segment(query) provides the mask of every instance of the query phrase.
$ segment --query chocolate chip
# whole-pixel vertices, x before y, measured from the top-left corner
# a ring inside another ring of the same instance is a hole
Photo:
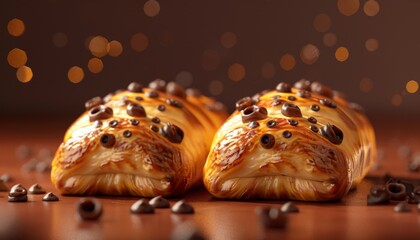
[[[159,96],[159,94],[155,91],[148,91],[150,92],[146,92],[145,95],[150,98],[158,98]]]
[[[252,121],[265,119],[267,117],[268,113],[267,109],[263,107],[255,106],[257,105],[253,105],[247,107],[241,111],[242,121],[244,123],[250,122]]]
[[[163,105],[159,105],[158,108],[158,110],[162,112],[166,110],[166,107]]]
[[[319,129],[315,126],[314,125],[310,125],[309,129],[310,128],[313,132],[318,132]]]
[[[8,196],[8,202],[27,202],[28,200],[27,195],[20,195],[22,196],[18,196],[12,197],[13,196]]]
[[[186,95],[188,96],[197,97],[201,96],[201,92],[197,89],[193,88],[189,88],[187,89],[186,90]]]
[[[158,132],[159,130],[159,128],[155,125],[150,125],[150,129],[155,132]]]
[[[311,91],[315,93],[319,94],[323,96],[331,98],[333,97],[333,93],[331,89],[330,88],[325,86],[318,82],[313,82],[311,85]]]
[[[257,207],[256,209],[256,213],[258,216],[262,225],[266,228],[283,228],[286,226],[287,222],[287,218],[286,214],[282,212],[279,208],[269,207]]]
[[[169,123],[167,124],[165,124],[162,128],[162,135],[170,141],[170,142],[175,143],[181,143],[183,139],[184,135],[183,131],[177,126],[173,124]]]
[[[11,176],[7,174],[3,174],[0,176],[0,180],[4,182],[11,182],[13,180]]]
[[[98,97],[95,97],[85,102],[85,107],[87,111],[104,103],[103,102],[103,101],[101,97],[97,96]]]
[[[110,121],[108,125],[109,125],[109,127],[115,128],[118,124],[118,120],[114,120]]]
[[[193,222],[189,221],[184,221],[186,222],[181,222],[176,224],[171,234],[171,240],[204,240],[208,239],[203,234]]]
[[[302,117],[302,114],[300,109],[297,105],[290,103],[284,103],[281,110],[282,114],[288,117]]]
[[[140,83],[136,82],[132,82],[128,85],[127,89],[128,91],[136,93],[140,93],[143,92],[143,87]]]
[[[90,198],[83,198],[78,202],[77,207],[77,212],[82,220],[96,220],[100,217],[101,217],[103,211],[101,202],[96,199]]]
[[[41,186],[37,184],[33,184],[28,190],[29,193],[32,194],[44,194],[46,192]]]
[[[132,132],[130,130],[126,130],[123,132],[123,136],[127,138],[131,137],[132,136]]]
[[[150,120],[153,122],[159,124],[161,122],[159,118],[158,117],[154,117]]]
[[[394,211],[397,212],[411,212],[411,207],[405,202],[401,202],[399,203],[394,207]]]
[[[140,96],[136,96],[135,99],[137,101],[141,101],[144,99]]]
[[[168,200],[159,195],[160,196],[157,196],[153,198],[149,201],[149,204],[153,206],[155,208],[169,208],[170,206],[170,204]]]
[[[409,195],[409,203],[418,204],[420,203],[420,186],[418,186],[413,189],[413,190]]]
[[[176,83],[174,82],[169,82],[166,86],[166,92],[172,95],[179,96],[177,97],[185,98],[186,96],[185,89]]]
[[[0,192],[5,192],[9,191],[9,189],[6,185],[4,181],[0,179]]]
[[[29,158],[32,154],[32,150],[29,146],[25,145],[20,145],[16,148],[15,153],[18,158],[23,160]]]
[[[168,98],[167,100],[166,98],[166,103],[170,105],[178,108],[182,108],[183,106],[184,105],[180,102],[174,99]]]
[[[280,83],[276,86],[276,89],[278,92],[291,93],[291,87],[288,83],[282,82]]]
[[[291,201],[284,203],[280,210],[282,211],[280,212],[289,213],[297,213],[299,212],[299,208],[292,202]]]
[[[327,99],[322,99],[321,98],[320,103],[328,107],[332,108],[336,108],[337,106],[337,105],[334,101]]]
[[[372,186],[372,189],[371,187],[370,192],[367,197],[367,204],[370,205],[386,204],[389,203],[390,197],[387,191],[385,186],[381,185],[377,186]]]
[[[288,138],[289,138],[293,135],[292,134],[290,131],[286,130],[282,133],[283,137]]]
[[[255,104],[259,102],[260,100],[261,95],[262,94],[258,93],[256,94],[251,97],[253,105],[254,104]]]
[[[390,197],[390,200],[398,201],[402,201],[406,199],[407,198],[406,187],[404,184],[399,183],[395,182],[391,182],[391,183],[386,184],[386,189]]]
[[[139,120],[135,119],[130,119],[130,121],[131,125],[135,126],[139,125]]]
[[[135,103],[130,103],[127,107],[127,114],[134,117],[146,117],[146,112],[143,106],[140,105]]]
[[[116,141],[115,135],[106,133],[102,135],[100,139],[100,143],[103,147],[108,148],[109,148],[113,147]]]
[[[92,122],[97,120],[101,120],[111,118],[113,115],[113,111],[111,108],[104,105],[100,105],[91,109],[89,113],[89,118],[90,122]]]
[[[290,125],[295,126],[299,125],[298,124],[298,121],[294,119],[288,119],[287,121]]]
[[[328,139],[331,143],[336,144],[341,144],[343,140],[344,136],[343,132],[337,127],[334,125],[328,124],[321,128],[321,134]]]
[[[185,202],[184,200],[180,200],[173,205],[171,209],[172,213],[179,214],[193,214],[194,212],[194,208],[190,205],[186,203]]]
[[[298,81],[294,84],[294,88],[300,89],[303,90],[310,91],[311,89],[311,83],[310,81],[305,79],[302,79]]]
[[[319,105],[314,104],[310,106],[311,110],[317,112],[320,110],[320,109]]]
[[[49,192],[43,196],[42,200],[45,201],[59,201],[59,199],[56,195],[51,192]]]
[[[274,120],[269,120],[266,124],[266,125],[268,128],[272,128],[276,126],[277,124],[278,123]]]
[[[257,128],[259,125],[259,123],[255,121],[251,121],[248,125],[249,128],[252,129]]]
[[[296,100],[296,97],[292,96],[288,96],[287,98],[289,99],[287,100],[294,101]]]
[[[307,120],[311,123],[316,124],[317,123],[317,119],[313,117],[309,117]]]
[[[15,184],[10,190],[8,196],[8,201],[11,202],[27,202],[27,190],[21,185],[19,184]]]
[[[296,92],[297,96],[298,96],[302,98],[309,98],[311,97],[311,93],[309,91],[303,90],[298,90],[297,94]]]
[[[155,212],[154,207],[148,203],[146,199],[141,199],[135,202],[135,203],[131,205],[130,209],[131,213],[140,214],[150,214]]]
[[[272,148],[275,144],[275,139],[273,135],[269,134],[265,134],[263,135],[262,135],[260,139],[260,143],[263,148],[268,149]]]
[[[36,164],[35,169],[37,172],[41,173],[45,172],[49,172],[51,169],[51,161],[49,160],[43,160],[45,161],[41,161]]]
[[[284,104],[285,101],[281,99],[276,99],[274,100],[273,101],[271,105],[273,106],[276,106]]]
[[[166,82],[165,81],[160,79],[157,79],[149,83],[149,88],[153,89],[154,90],[161,91],[165,91],[166,86]]]
[[[253,102],[251,98],[249,97],[245,97],[239,100],[235,103],[236,110],[240,111],[254,104],[253,103]]]

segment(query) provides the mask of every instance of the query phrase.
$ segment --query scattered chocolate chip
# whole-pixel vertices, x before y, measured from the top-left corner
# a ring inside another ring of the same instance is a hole
[[[126,138],[128,138],[132,136],[132,132],[130,130],[126,130],[123,132],[123,136]]]
[[[413,203],[418,204],[420,203],[420,186],[416,186],[418,187],[415,187],[411,193],[409,193],[409,203]]]
[[[127,107],[127,109],[126,110],[128,115],[135,117],[146,117],[146,112],[143,106],[140,105],[135,103],[130,103]]]
[[[9,191],[9,189],[6,185],[4,181],[0,179],[0,192],[5,192]]]
[[[109,125],[109,127],[115,128],[118,124],[118,120],[114,120],[110,121],[108,125]]]
[[[141,101],[144,99],[140,96],[136,96],[135,99],[137,101]]]
[[[348,108],[355,111],[360,113],[364,113],[365,112],[363,107],[360,105],[356,103],[349,103],[348,106]]]
[[[333,97],[333,93],[331,89],[330,88],[325,86],[318,82],[313,82],[311,85],[311,91],[315,93],[317,93],[323,96],[331,98]]]
[[[273,135],[269,134],[265,134],[263,135],[262,135],[260,139],[260,143],[263,148],[268,149],[272,148],[275,144],[275,139]]]
[[[311,123],[316,124],[317,123],[317,119],[313,117],[309,117],[307,120]]]
[[[100,143],[103,147],[108,148],[109,148],[113,147],[116,141],[115,135],[106,133],[102,135],[100,139]]]
[[[101,120],[111,118],[113,115],[113,111],[111,108],[104,105],[100,105],[91,109],[89,113],[89,118],[90,122],[92,122],[97,120]]]
[[[131,125],[135,126],[139,125],[139,120],[135,119],[130,119],[130,121]]]
[[[252,105],[247,107],[241,111],[242,121],[243,123],[247,123],[253,121],[265,119],[267,117],[268,113],[266,108],[257,106],[256,105]]]
[[[411,207],[405,202],[401,202],[399,203],[394,207],[394,211],[397,212],[401,212],[399,213],[406,212],[411,212]]]
[[[255,94],[251,97],[253,105],[254,104],[255,104],[259,102],[260,100],[261,95],[262,94],[259,93]]]
[[[158,110],[162,112],[166,110],[166,107],[163,105],[159,105],[158,108]]]
[[[166,86],[166,82],[164,80],[158,79],[157,79],[153,80],[153,81],[149,83],[149,88],[153,89],[154,90],[161,91],[165,91]]]
[[[318,105],[314,104],[315,105],[311,105],[310,107],[312,111],[318,112],[320,109],[320,107]]]
[[[310,91],[311,89],[311,83],[310,81],[305,79],[302,79],[298,81],[294,84],[294,88],[300,89],[303,90]]]
[[[282,133],[283,137],[288,138],[289,138],[293,135],[292,134],[290,131],[286,130]]]
[[[297,96],[298,96],[302,98],[310,98],[311,96],[311,92],[304,90],[298,90],[297,92]]]
[[[336,144],[341,144],[343,140],[344,136],[343,132],[337,127],[334,125],[328,124],[321,128],[321,134],[328,139],[331,143]]]
[[[406,186],[403,184],[395,182],[391,182],[387,184],[386,185],[386,189],[390,197],[390,200],[398,201],[402,201],[406,199],[407,195],[406,190]]]
[[[179,96],[177,97],[185,98],[186,96],[185,89],[176,83],[174,82],[169,82],[166,86],[166,92],[172,95]]]
[[[184,200],[180,200],[173,205],[171,209],[172,213],[179,214],[193,214],[194,212],[194,208],[190,205],[186,203],[185,202]]]
[[[318,132],[319,129],[315,126],[314,125],[310,125],[309,129],[310,128],[313,132]]]
[[[155,212],[154,207],[148,203],[146,199],[141,199],[135,202],[135,203],[131,205],[130,209],[131,213],[140,214],[150,214]]]
[[[11,202],[27,202],[27,190],[21,185],[19,184],[15,184],[10,190],[8,196],[8,201]]]
[[[296,97],[294,96],[288,96],[287,99],[291,101],[295,101],[296,99]]]
[[[183,106],[184,105],[180,102],[174,99],[168,98],[170,99],[166,99],[166,103],[170,105],[178,108],[182,108]]]
[[[281,99],[274,99],[271,105],[274,106],[276,106],[284,104],[285,101]]]
[[[371,187],[370,192],[367,197],[367,205],[372,205],[385,204],[389,203],[390,199],[390,197],[387,190],[386,191],[386,187],[382,185],[377,185],[379,186],[372,186],[372,189]]]
[[[7,174],[3,174],[0,176],[0,180],[4,182],[11,182],[13,180],[11,176]]]
[[[282,114],[288,117],[302,117],[302,114],[300,109],[297,105],[290,103],[284,103],[281,110]]]
[[[97,97],[92,98],[89,100],[85,102],[85,107],[87,111],[104,103],[103,102],[103,101],[101,97],[97,96]]]
[[[258,216],[262,225],[266,228],[283,228],[286,226],[287,222],[287,215],[280,210],[279,208],[269,207],[257,207],[256,209],[256,213]]]
[[[162,135],[167,138],[170,142],[175,143],[181,143],[183,139],[184,135],[183,131],[177,126],[173,124],[169,123],[167,124],[165,124],[162,128]]]
[[[59,200],[58,196],[57,196],[51,192],[49,192],[43,196],[42,201],[59,201]]]
[[[16,149],[15,151],[16,157],[23,160],[29,158],[32,154],[32,150],[29,146],[25,145],[19,145]]]
[[[174,229],[171,234],[171,240],[203,240],[207,239],[197,227],[194,223],[190,221],[185,221],[187,222],[182,222],[175,225]]]
[[[38,159],[36,158],[31,158],[31,159],[22,165],[21,168],[22,171],[29,172],[34,171],[38,162]]]
[[[297,126],[299,122],[297,120],[293,119],[287,119],[287,121],[290,125],[295,126]]]
[[[188,88],[187,90],[186,88],[186,92],[185,90],[187,96],[190,96],[197,97],[201,96],[201,92],[197,89],[193,88]]]
[[[51,169],[51,161],[47,160],[43,160],[45,161],[41,161],[36,164],[35,169],[37,172],[42,173],[49,172]]]
[[[336,108],[337,106],[337,105],[334,101],[327,99],[321,99],[319,102],[324,105],[331,108]]]
[[[157,196],[153,198],[149,201],[149,204],[153,206],[155,208],[169,208],[170,206],[170,204],[168,200],[159,195],[160,196]]]
[[[150,129],[155,132],[158,132],[159,130],[159,128],[155,125],[150,125]]]
[[[240,111],[254,104],[253,103],[253,102],[251,98],[249,97],[245,97],[239,100],[235,103],[236,110]]]
[[[291,87],[288,83],[283,82],[279,83],[276,87],[276,90],[279,92],[290,93],[291,91]]]
[[[132,82],[128,85],[127,89],[128,91],[136,93],[140,93],[143,92],[143,87],[140,83],[136,82]]]
[[[277,124],[278,123],[274,120],[269,120],[266,124],[266,125],[268,128],[272,128],[276,126]]]
[[[32,194],[44,194],[46,192],[41,186],[37,184],[33,184],[28,190],[29,193]]]
[[[154,117],[150,120],[153,122],[159,124],[161,122],[159,118],[158,117]]]
[[[77,205],[77,212],[82,220],[96,220],[101,216],[103,211],[101,202],[99,200],[91,198],[83,198],[82,200],[81,198]]]
[[[158,98],[159,96],[159,94],[155,91],[148,91],[150,92],[146,92],[145,95],[150,98]]]
[[[97,128],[101,127],[103,124],[102,125],[102,121],[99,120],[95,120],[93,124],[94,127]]]
[[[251,121],[248,125],[249,128],[252,129],[257,128],[259,125],[259,123],[255,121]]]
[[[292,202],[291,201],[284,203],[280,210],[285,213],[297,213],[299,212],[299,208]]]

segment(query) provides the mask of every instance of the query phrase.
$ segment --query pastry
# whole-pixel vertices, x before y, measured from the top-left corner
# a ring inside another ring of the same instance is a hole
[[[63,194],[90,195],[98,194],[111,195],[130,195],[150,197],[159,195],[166,196],[180,196],[190,188],[202,183],[202,170],[215,132],[227,116],[225,108],[221,103],[200,94],[197,90],[189,89],[185,90],[174,82],[167,83],[162,80],[155,80],[150,83],[148,87],[143,87],[138,83],[131,83],[126,90],[120,90],[103,98],[95,97],[85,103],[86,110],[69,128],[65,134],[64,139],[57,151],[52,163],[51,179],[56,188]]]
[[[277,85],[276,89],[262,92],[252,97],[246,97],[236,102],[236,110],[216,133],[204,169],[204,184],[211,194],[219,198],[244,199],[288,199],[314,201],[325,201],[341,199],[354,186],[358,184],[367,173],[375,158],[376,148],[374,130],[359,105],[346,101],[343,95],[319,83],[302,79],[292,86],[283,82]]]

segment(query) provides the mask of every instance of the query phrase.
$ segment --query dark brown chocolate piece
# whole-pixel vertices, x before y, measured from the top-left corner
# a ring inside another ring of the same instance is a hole
[[[251,121],[248,125],[249,128],[252,129],[259,127],[259,123],[256,121]]]
[[[278,123],[274,120],[269,120],[266,124],[266,125],[268,128],[272,128],[276,126],[277,124]]]
[[[150,125],[150,129],[155,132],[158,132],[159,130],[159,128],[155,125]]]
[[[194,208],[183,200],[180,200],[173,205],[171,209],[172,213],[179,214],[193,214],[194,212]]]
[[[108,125],[109,125],[109,127],[115,128],[118,124],[118,120],[114,120],[110,121]]]
[[[322,99],[321,98],[320,103],[328,107],[332,108],[336,108],[337,106],[337,104],[333,101],[329,99]]]
[[[311,110],[317,112],[320,110],[320,109],[319,105],[314,104],[310,106]]]
[[[275,144],[275,137],[273,135],[269,134],[265,134],[261,136],[260,141],[261,146],[266,149],[271,149]]]
[[[311,92],[310,92],[306,90],[298,90],[296,94],[298,94],[296,95],[302,98],[310,98],[311,96]]]
[[[294,84],[294,88],[302,90],[311,91],[311,83],[310,81],[305,79],[302,79],[298,81]]]
[[[143,198],[135,202],[135,203],[131,205],[130,209],[131,213],[138,214],[151,214],[155,212],[154,207],[148,203],[146,199]]]
[[[134,117],[146,117],[146,112],[143,106],[140,105],[135,103],[130,103],[127,107],[127,114]]]
[[[166,103],[170,105],[178,108],[182,108],[183,106],[184,105],[180,102],[174,99],[170,98],[168,99],[166,99]]]
[[[262,225],[266,228],[285,228],[285,227],[287,223],[287,215],[280,210],[279,208],[271,207],[257,207],[256,209],[256,213],[258,216]]]
[[[128,91],[136,93],[140,93],[143,92],[143,87],[140,83],[136,82],[132,82],[128,85],[127,89]]]
[[[136,96],[135,99],[137,101],[141,101],[144,99],[140,96]]]
[[[166,107],[163,105],[159,105],[158,108],[158,110],[162,112],[166,110]]]
[[[367,197],[367,205],[373,205],[384,204],[388,204],[390,200],[390,197],[387,191],[385,186],[381,185],[377,185],[379,186],[372,186],[372,189],[371,187],[370,192]]]
[[[104,105],[100,105],[91,109],[89,113],[89,118],[90,122],[92,122],[97,120],[101,120],[111,118],[113,115],[113,111],[111,108]]]
[[[412,192],[409,193],[409,201],[407,202],[414,204],[419,204],[420,202],[420,186],[418,186],[414,188]]]
[[[101,217],[103,211],[102,207],[102,203],[99,200],[91,198],[83,198],[82,200],[81,198],[77,205],[77,212],[82,220],[88,220],[90,221],[99,219],[99,217]]]
[[[135,119],[130,119],[130,121],[131,125],[135,126],[139,125],[139,120]]]
[[[247,107],[241,111],[242,121],[243,123],[247,123],[253,121],[265,119],[267,117],[268,113],[267,109],[263,107],[255,106],[257,105],[253,105]]]
[[[287,99],[291,101],[295,101],[296,99],[296,97],[294,96],[288,96]]]
[[[287,93],[291,93],[291,87],[288,83],[282,82],[280,83],[276,86],[276,90],[279,92]]]
[[[11,182],[13,180],[11,176],[8,174],[3,174],[0,176],[0,180],[4,182]]]
[[[33,184],[28,190],[29,193],[32,194],[44,194],[46,191],[38,184]]]
[[[309,129],[310,128],[313,132],[318,132],[319,129],[317,129],[319,128],[314,125],[310,125]]]
[[[235,103],[236,110],[240,111],[254,104],[253,103],[253,102],[251,98],[249,97],[245,97],[239,100]]]
[[[145,95],[150,98],[158,98],[159,96],[159,94],[155,91],[148,91],[150,92],[146,92]]]
[[[186,88],[186,92],[185,90],[187,96],[197,97],[201,96],[201,92],[197,89],[193,88],[188,88],[187,90]]]
[[[167,124],[165,124],[162,128],[162,135],[170,141],[170,142],[175,143],[181,143],[183,139],[184,135],[183,131],[177,126],[173,124],[169,123]]]
[[[187,97],[186,96],[185,89],[176,83],[174,82],[169,82],[166,86],[166,92],[172,95],[177,96],[183,98]]]
[[[283,105],[285,101],[281,99],[277,98],[279,99],[274,99],[272,104],[270,105],[274,106]]]
[[[331,98],[333,97],[333,93],[331,89],[330,88],[325,86],[318,82],[313,82],[311,85],[311,91],[315,93],[319,94],[323,96]]]
[[[58,196],[57,196],[51,192],[49,192],[43,196],[42,200],[45,201],[59,201],[59,200]]]
[[[300,109],[297,105],[290,103],[284,103],[281,110],[282,114],[288,117],[302,117],[302,114]]]
[[[153,198],[149,201],[149,204],[155,208],[169,208],[170,206],[170,204],[168,200],[164,198],[160,195]]]
[[[288,138],[289,138],[293,135],[292,134],[290,131],[286,130],[282,133],[283,137]]]
[[[397,201],[402,201],[406,199],[407,198],[406,187],[404,184],[396,182],[391,182],[386,184],[386,189],[390,197],[390,200]]]
[[[328,124],[321,128],[321,134],[326,138],[332,143],[337,145],[342,143],[344,136],[343,132],[337,127],[334,125]]]
[[[157,79],[153,80],[153,81],[149,83],[149,88],[150,88],[154,90],[161,91],[165,91],[166,85],[166,81],[160,79]]]
[[[295,126],[297,126],[299,122],[297,120],[293,119],[288,119],[287,121],[290,125]]]
[[[123,136],[126,138],[130,138],[132,136],[132,132],[130,130],[126,130],[123,132]]]
[[[317,119],[313,117],[309,117],[307,120],[311,123],[316,124],[317,123]]]
[[[97,96],[97,97],[92,98],[89,100],[85,102],[85,107],[87,111],[104,103],[103,102],[103,101],[101,97]]]
[[[114,145],[116,141],[115,135],[106,133],[102,135],[100,139],[100,143],[103,147],[108,148],[112,148]]]
[[[170,240],[205,240],[207,239],[194,223],[190,221],[184,221],[186,222],[181,222],[176,224],[171,234],[171,236]]]
[[[153,122],[158,124],[162,121],[157,117],[154,117],[150,120]]]
[[[10,190],[8,196],[8,201],[11,202],[27,202],[27,190],[21,185],[19,184],[15,184]]]
[[[284,203],[281,208],[280,210],[285,213],[298,213],[299,211],[299,209],[293,202],[289,201],[285,203]]]
[[[0,179],[0,192],[5,192],[9,191],[9,189],[6,185],[4,181]]]
[[[405,202],[401,202],[399,203],[394,207],[394,211],[397,212],[401,212],[399,213],[406,212],[411,212],[411,207]]]

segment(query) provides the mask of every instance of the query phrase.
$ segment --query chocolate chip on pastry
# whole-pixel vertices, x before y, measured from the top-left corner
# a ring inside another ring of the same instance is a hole
[[[318,83],[312,83],[307,80],[301,80],[294,84],[280,83],[275,89],[259,96],[259,101],[250,105],[249,100],[245,98],[236,103],[237,109],[219,129],[216,134],[204,168],[204,183],[209,192],[216,197],[232,199],[286,199],[316,201],[327,201],[340,199],[347,194],[351,187],[358,184],[367,173],[376,156],[376,147],[374,131],[368,119],[361,111],[357,111],[344,99],[332,94],[332,90]]]
[[[165,196],[180,196],[192,187],[198,185],[202,182],[202,171],[215,131],[220,127],[227,116],[226,111],[222,105],[217,111],[211,110],[206,106],[220,105],[217,101],[200,94],[186,94],[183,88],[173,83],[167,83],[162,80],[155,80],[146,87],[139,83],[131,83],[126,90],[110,95],[107,100],[83,113],[68,129],[52,163],[51,179],[56,188],[63,194],[72,195],[94,195],[98,194],[113,195],[129,195],[151,197],[160,195]],[[127,103],[122,105],[121,98]]]

